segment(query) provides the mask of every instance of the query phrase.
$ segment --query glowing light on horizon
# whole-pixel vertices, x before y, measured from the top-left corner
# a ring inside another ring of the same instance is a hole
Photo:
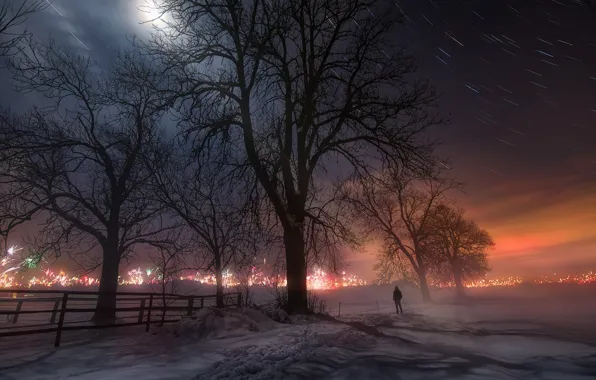
[[[464,286],[468,288],[474,288],[497,287],[516,286],[524,283],[523,277],[503,277],[501,278],[493,278],[495,279],[484,278],[466,282]],[[432,284],[439,288],[450,288],[455,286],[455,284],[451,282],[438,282]]]
[[[20,279],[16,277],[22,270],[36,268],[31,257],[21,261],[15,254],[23,249],[13,246],[7,249],[6,256],[0,260],[0,288],[64,287],[83,286],[98,286],[100,279],[90,276],[80,276],[70,275],[64,270],[39,269],[31,278],[25,279],[23,274]],[[533,284],[596,284],[596,272],[591,271],[581,274],[559,276],[555,273],[551,276],[544,276],[534,281],[527,281],[520,277],[485,278],[466,282],[465,286],[469,288],[503,287],[516,286],[526,283]],[[307,275],[307,288],[317,290],[330,290],[340,288],[369,285],[366,281],[355,275],[343,272],[338,276],[316,267]],[[119,278],[119,285],[127,285],[160,284],[164,281],[158,268],[151,268],[141,269],[140,267],[129,270],[124,277]],[[284,287],[288,285],[285,276],[266,275],[261,269],[253,266],[249,275],[245,282],[249,286],[273,287],[277,286]],[[216,278],[214,274],[195,272],[189,272],[176,278],[181,281],[192,281],[208,285],[216,285]],[[222,280],[224,288],[232,288],[242,284],[241,280],[230,270],[225,270],[222,275]],[[449,282],[431,282],[432,286],[440,288],[449,288],[455,285]]]
[[[27,280],[23,274],[19,280],[16,275],[26,269],[31,269],[35,267],[32,263],[33,259],[29,258],[19,262],[14,254],[22,249],[15,247],[9,247],[6,255],[0,262],[0,288],[64,287],[81,286],[95,286],[99,285],[99,279],[91,276],[76,276],[67,274],[65,270],[38,269],[40,271]],[[312,289],[332,289],[351,286],[362,286],[368,283],[354,275],[348,274],[344,271],[339,277],[319,269],[315,269],[307,278],[307,288]],[[128,271],[125,277],[119,277],[119,285],[163,284],[163,278],[158,268],[135,268]],[[252,286],[283,287],[287,286],[287,280],[282,276],[268,276],[262,271],[253,266],[247,280],[247,285]],[[216,285],[216,275],[194,272],[177,277],[177,280],[186,281],[193,281],[209,285]],[[231,270],[225,270],[222,275],[223,287],[230,288],[238,286],[242,283]]]
[[[559,277],[554,272],[553,276],[543,276],[538,279],[532,280],[526,280],[521,277],[506,277],[490,279],[488,277],[481,279],[467,282],[464,286],[469,288],[492,287],[501,287],[516,286],[524,284],[576,284],[580,285],[589,284],[596,284],[596,272],[590,271],[584,273]],[[434,283],[433,285],[440,288],[447,288],[454,287],[454,283]]]

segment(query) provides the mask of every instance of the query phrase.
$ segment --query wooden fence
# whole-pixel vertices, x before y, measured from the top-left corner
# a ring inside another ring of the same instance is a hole
[[[94,313],[99,292],[44,290],[0,289],[0,338],[5,337],[56,332],[55,347],[59,347],[63,331],[111,328],[144,325],[147,333],[151,324],[179,322],[184,316],[190,316],[193,312],[208,306],[215,306],[216,295],[190,295],[125,292],[114,293],[116,297],[116,321],[112,324],[93,324],[90,315]],[[228,293],[224,295],[224,307],[241,305],[241,293]]]

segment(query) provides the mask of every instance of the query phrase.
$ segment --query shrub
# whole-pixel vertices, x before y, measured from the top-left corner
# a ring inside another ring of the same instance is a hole
[[[310,290],[308,293],[308,297],[307,306],[308,314],[315,314],[319,315],[328,314],[328,310],[325,301],[321,298],[319,294],[314,291]]]

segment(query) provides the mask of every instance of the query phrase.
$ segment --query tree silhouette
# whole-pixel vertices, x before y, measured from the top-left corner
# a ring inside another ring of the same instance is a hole
[[[17,51],[16,46],[28,36],[27,29],[20,28],[31,14],[42,11],[49,5],[45,0],[8,0],[0,4],[0,57],[14,55]]]
[[[164,215],[164,209],[151,195],[151,175],[145,163],[151,147],[161,137],[157,121],[160,115],[161,101],[159,96],[141,85],[152,73],[135,54],[124,54],[118,60],[110,73],[100,73],[89,58],[70,56],[53,43],[43,44],[30,40],[28,53],[23,52],[11,58],[9,67],[17,84],[17,89],[25,93],[38,91],[54,102],[51,108],[36,109],[24,116],[10,119],[0,131],[0,179],[3,192],[12,196],[9,200],[22,206],[42,227],[41,238],[36,240],[57,254],[65,252],[87,256],[100,252],[101,272],[97,308],[94,318],[98,323],[109,322],[115,319],[115,294],[118,284],[118,272],[121,261],[132,254],[134,247],[140,244],[162,245],[170,243],[159,235],[175,227]]]
[[[259,236],[258,229],[251,211],[251,183],[239,176],[227,165],[222,165],[216,156],[209,154],[197,158],[188,144],[174,140],[158,146],[159,151],[153,156],[157,158],[152,164],[151,170],[153,174],[157,199],[194,234],[194,248],[206,263],[204,268],[216,275],[216,307],[224,307],[224,290],[223,275],[225,270],[248,265],[256,253]]]
[[[485,230],[480,228],[476,222],[465,219],[463,210],[445,205],[440,205],[432,211],[429,224],[430,235],[425,244],[434,257],[433,270],[436,276],[444,278],[447,273],[454,282],[458,296],[464,296],[464,280],[476,278],[483,276],[490,270],[487,259],[487,250],[494,248],[495,244],[489,233]]]
[[[354,218],[365,234],[383,241],[383,249],[379,252],[381,256],[379,269],[385,272],[380,274],[386,277],[390,272],[403,271],[402,257],[408,262],[415,273],[424,301],[430,301],[430,293],[427,278],[432,260],[432,252],[425,248],[430,235],[429,224],[435,208],[443,202],[448,191],[459,186],[456,182],[430,177],[419,177],[407,171],[389,169],[366,177],[352,183],[346,188],[344,197],[350,203]]]
[[[368,170],[386,161],[422,170],[430,161],[430,145],[424,141],[424,131],[439,120],[428,117],[428,107],[435,99],[427,81],[418,80],[415,75],[416,63],[397,42],[395,35],[402,15],[379,0],[258,0],[247,2],[236,0],[154,0],[157,9],[167,15],[166,26],[155,32],[151,42],[143,46],[146,52],[168,68],[167,75],[176,78],[177,84],[170,89],[169,97],[175,100],[183,129],[196,138],[198,149],[208,145],[206,141],[218,140],[217,150],[232,146],[254,173],[266,198],[271,204],[283,231],[288,293],[288,312],[307,312],[307,261],[305,235],[306,226],[312,223],[341,238],[341,229],[331,213],[313,213],[310,204],[318,208],[329,204],[319,185],[343,177],[336,173]]]

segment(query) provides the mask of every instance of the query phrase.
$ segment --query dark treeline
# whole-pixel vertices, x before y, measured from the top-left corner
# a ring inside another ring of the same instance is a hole
[[[29,14],[43,8],[45,2],[25,1],[5,6],[0,12],[1,55],[19,93],[41,92],[51,104],[18,114],[3,108],[0,118],[0,229],[4,237],[22,223],[33,223],[41,228],[27,243],[38,257],[68,255],[85,269],[101,268],[100,296],[94,320],[104,323],[114,320],[114,298],[108,294],[117,290],[119,267],[141,250],[149,249],[165,286],[169,278],[186,269],[211,271],[217,279],[218,306],[223,304],[223,274],[228,268],[240,272],[253,264],[257,255],[277,258],[287,277],[287,312],[307,312],[307,268],[319,264],[338,271],[342,264],[341,247],[360,247],[373,239],[383,243],[377,268],[382,279],[413,278],[429,301],[428,277],[454,281],[460,294],[465,280],[487,272],[486,250],[494,245],[491,238],[450,201],[449,194],[461,187],[442,172],[444,165],[433,152],[432,129],[446,124],[436,112],[437,98],[428,81],[417,78],[415,58],[396,38],[403,16],[396,7],[379,0],[254,0],[164,0],[147,5],[166,19],[164,27],[154,29],[147,40],[133,39],[107,72],[100,69],[88,57],[76,56],[55,43],[18,31]]]

